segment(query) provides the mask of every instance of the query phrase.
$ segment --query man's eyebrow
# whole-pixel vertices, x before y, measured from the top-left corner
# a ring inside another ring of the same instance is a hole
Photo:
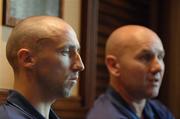
[[[66,47],[69,47],[71,49],[75,49],[80,48],[74,45],[69,45]]]
[[[144,49],[140,51],[141,54],[148,53],[152,53],[154,52],[148,49]]]
[[[80,47],[79,46],[71,45],[62,45],[57,48],[59,49],[66,49],[67,48],[71,50],[77,50],[75,49],[80,50]]]
[[[72,45],[67,45],[66,47],[73,50],[80,50],[80,46]]]
[[[142,54],[147,53],[155,53],[151,50],[147,49],[143,49],[140,53]],[[163,50],[159,50],[157,51],[159,55],[160,54],[164,56],[165,56],[165,51]]]

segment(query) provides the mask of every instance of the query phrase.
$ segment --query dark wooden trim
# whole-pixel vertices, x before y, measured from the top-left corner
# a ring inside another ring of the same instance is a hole
[[[0,89],[0,104],[4,103],[6,100],[6,98],[8,94],[8,90],[4,89]]]
[[[84,119],[85,117],[85,113],[86,115],[87,110],[82,107],[81,103],[81,99],[77,97],[69,97],[71,98],[66,98],[65,100],[65,98],[57,100],[53,105],[53,108],[55,111],[59,116],[60,117],[64,119]]]
[[[83,105],[86,107],[90,107],[93,103],[95,95],[95,91],[96,73],[96,69],[97,49],[97,32],[98,14],[98,1],[96,0],[82,0],[82,13],[81,37],[81,54],[83,61],[85,65],[85,71],[83,71],[81,75],[80,88],[80,94],[83,99]]]

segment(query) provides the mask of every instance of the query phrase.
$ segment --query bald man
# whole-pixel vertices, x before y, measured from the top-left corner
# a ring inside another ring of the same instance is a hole
[[[70,95],[72,87],[76,84],[79,74],[84,68],[79,52],[80,46],[76,35],[74,31],[71,26],[61,19],[56,17],[46,16],[38,16],[34,17],[31,17],[24,20],[15,26],[8,40],[6,50],[7,59],[12,67],[14,72],[14,89],[10,91],[8,98],[6,103],[0,106],[0,119],[59,119],[57,115],[53,111],[51,108],[52,103],[58,98],[63,97],[67,97]]]
[[[136,25],[128,25],[119,28],[113,32],[110,36],[107,41],[106,48],[106,53],[105,62],[110,74],[110,86],[105,94],[101,95],[96,101],[93,107],[88,114],[87,119],[175,119],[165,106],[156,100],[151,99],[158,95],[165,69],[163,60],[165,53],[163,46],[160,39],[155,32],[145,27]]]

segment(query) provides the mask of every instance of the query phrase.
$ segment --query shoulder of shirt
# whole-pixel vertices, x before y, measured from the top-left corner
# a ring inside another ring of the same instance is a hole
[[[153,110],[157,111],[155,112],[162,116],[164,116],[164,118],[162,119],[176,119],[174,117],[168,108],[158,100],[148,100],[148,102],[153,109]]]
[[[19,110],[15,107],[5,102],[6,103],[1,104],[0,107],[0,119],[17,119],[21,118],[25,119],[26,118],[31,119],[35,118],[28,115],[22,111]]]
[[[4,103],[0,105],[0,119],[9,119],[7,110],[6,109],[6,104]]]
[[[90,109],[87,115],[87,119],[101,119],[105,117],[106,117],[108,116],[104,115],[104,112],[109,108],[106,107],[108,102],[105,95],[103,94],[99,96],[94,103],[93,107]]]
[[[148,100],[148,103],[152,106],[159,110],[164,110],[168,111],[167,107],[158,100],[152,99],[153,100]]]
[[[96,100],[93,106],[89,111],[87,115],[87,118],[85,119],[113,119],[119,117],[123,116],[122,117],[123,119],[124,116],[120,114],[117,110],[113,105],[106,94],[103,94],[99,96]]]

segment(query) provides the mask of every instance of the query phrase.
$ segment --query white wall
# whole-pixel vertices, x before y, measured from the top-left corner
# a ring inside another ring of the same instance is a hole
[[[81,0],[63,0],[64,2],[63,15],[63,19],[69,23],[74,29],[78,35],[79,38],[80,33],[81,17]]]
[[[0,88],[12,88],[13,84],[13,75],[12,70],[5,57],[5,49],[7,38],[7,37],[9,34],[10,28],[6,28],[2,27],[2,17],[0,17]],[[2,16],[2,0],[0,0],[0,16]]]

